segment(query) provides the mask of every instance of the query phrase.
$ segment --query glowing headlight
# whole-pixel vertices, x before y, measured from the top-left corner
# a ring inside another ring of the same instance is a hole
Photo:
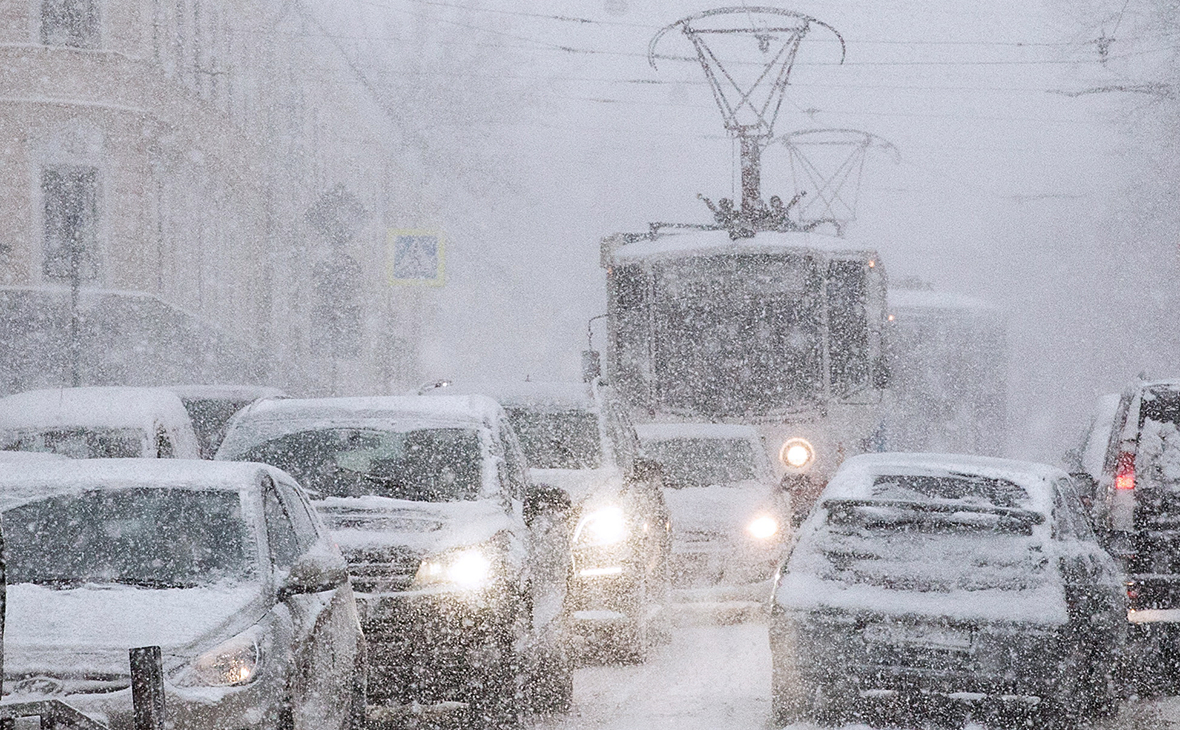
[[[779,530],[779,525],[777,520],[767,514],[753,519],[747,526],[747,532],[756,539],[763,540],[771,538],[777,534]]]
[[[574,539],[575,543],[586,545],[611,545],[623,541],[627,536],[627,527],[625,515],[619,507],[609,506],[597,509],[587,514],[581,518],[575,530]]]
[[[420,565],[415,578],[415,583],[420,586],[430,585],[449,584],[468,589],[480,587],[488,581],[492,574],[493,563],[481,548],[469,548],[448,553],[424,560]]]
[[[784,443],[780,451],[780,459],[786,466],[796,469],[801,469],[809,465],[814,459],[815,455],[814,448],[807,440],[800,438],[791,438]]]
[[[176,684],[187,687],[221,687],[245,684],[251,682],[256,676],[261,659],[261,651],[258,644],[255,630],[250,630],[231,639],[197,657],[185,672],[177,678]]]

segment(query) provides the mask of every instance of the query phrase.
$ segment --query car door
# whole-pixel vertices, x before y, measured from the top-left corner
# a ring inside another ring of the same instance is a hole
[[[292,624],[291,663],[288,685],[295,728],[346,728],[354,694],[354,675],[363,664],[355,604],[350,586],[345,582],[318,592],[300,593],[284,597],[282,603],[289,612]],[[300,561],[313,554],[330,555],[337,550],[327,539],[295,485],[267,477],[263,485],[263,504],[272,563],[281,582]]]
[[[1070,616],[1089,635],[1089,639],[1108,645],[1122,629],[1125,615],[1125,591],[1121,574],[1114,560],[1100,546],[1089,524],[1085,511],[1071,479],[1063,477],[1055,481],[1055,494],[1053,536],[1061,552],[1060,561]]]

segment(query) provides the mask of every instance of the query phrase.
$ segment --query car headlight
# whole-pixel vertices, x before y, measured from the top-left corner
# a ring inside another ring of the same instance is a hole
[[[262,656],[257,629],[252,629],[231,639],[198,656],[176,679],[175,684],[185,687],[224,687],[247,684],[256,678]]]
[[[606,506],[594,510],[584,515],[579,521],[574,534],[574,543],[581,545],[611,545],[619,543],[627,537],[628,532],[626,518],[622,509],[616,506]]]
[[[764,515],[756,518],[747,525],[747,532],[756,539],[765,540],[772,538],[778,533],[780,527],[778,521],[774,518],[768,515]]]
[[[802,469],[811,464],[815,457],[814,447],[804,438],[791,438],[784,443],[780,451],[780,459],[787,467],[795,469]]]
[[[415,577],[415,585],[420,586],[452,585],[464,589],[474,589],[486,585],[493,575],[493,562],[484,548],[475,547],[456,550],[423,560]]]

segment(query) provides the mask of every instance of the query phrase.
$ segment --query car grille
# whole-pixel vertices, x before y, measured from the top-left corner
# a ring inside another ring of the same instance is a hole
[[[412,584],[421,561],[421,554],[404,547],[384,547],[386,548],[350,550],[346,554],[354,590],[364,593],[375,593],[407,590]]]

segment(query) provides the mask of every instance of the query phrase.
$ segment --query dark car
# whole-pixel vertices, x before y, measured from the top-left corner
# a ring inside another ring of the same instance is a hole
[[[201,459],[213,459],[225,435],[229,422],[235,414],[252,403],[260,399],[286,397],[283,391],[272,387],[248,385],[178,385],[167,388],[179,397],[192,422],[199,446]]]
[[[347,730],[365,726],[365,645],[345,562],[299,487],[289,475],[263,464],[147,459],[61,460],[5,464],[0,477],[0,503],[5,531],[4,554],[8,582],[4,647],[4,695],[26,700],[56,697],[118,730],[135,727],[127,649],[153,645],[162,647],[168,723],[177,730],[267,730],[296,727]]]
[[[1088,505],[1099,536],[1127,573],[1128,619],[1136,669],[1132,674],[1144,688],[1161,679],[1173,682],[1180,677],[1180,381],[1137,382],[1119,395],[1101,398],[1081,446],[1066,459]]]
[[[785,723],[803,715],[871,713],[888,706],[884,698],[909,709],[931,699],[1035,707],[1045,721],[1071,724],[1118,708],[1110,672],[1117,664],[1125,630],[1125,602],[1120,572],[1092,535],[1069,475],[1049,466],[980,457],[915,454],[860,455],[845,462],[820,497],[778,579],[773,599],[771,626],[773,707],[776,720]]]
[[[571,628],[582,657],[640,662],[665,633],[666,610],[670,595],[671,520],[665,501],[661,469],[656,463],[643,457],[636,431],[608,387],[600,383],[523,382],[454,386],[489,394],[501,402],[519,438],[534,480],[558,486],[570,494],[575,504],[571,514],[573,571],[569,601]]]
[[[518,724],[525,708],[554,711],[567,709],[572,695],[572,671],[565,654],[564,625],[569,553],[565,511],[570,503],[560,490],[531,483],[522,453],[502,408],[486,397],[411,397],[261,400],[235,418],[217,458],[260,461],[282,467],[302,480],[349,562],[370,654],[369,693],[382,707],[375,711],[382,719],[416,713],[457,714],[473,726]]]

